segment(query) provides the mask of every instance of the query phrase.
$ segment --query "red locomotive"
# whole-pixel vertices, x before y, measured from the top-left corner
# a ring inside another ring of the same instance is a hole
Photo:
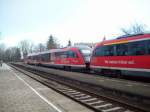
[[[53,67],[69,69],[72,68],[78,69],[82,69],[89,68],[90,57],[92,52],[91,48],[90,48],[86,46],[78,46],[74,47],[71,47],[59,49],[54,49],[38,53],[33,53],[28,55],[26,61],[26,63],[31,64],[41,65]]]
[[[139,34],[135,35],[130,35],[125,37],[121,37],[113,40],[104,41],[97,44],[93,51],[92,56],[90,62],[90,68],[95,71],[97,71],[108,74],[111,73],[121,75],[137,76],[144,77],[150,77],[150,34]]]

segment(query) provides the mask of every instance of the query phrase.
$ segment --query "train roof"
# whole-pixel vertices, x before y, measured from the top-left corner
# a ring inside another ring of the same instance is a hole
[[[56,52],[60,51],[60,49],[52,49],[50,50],[44,51],[35,53],[31,53],[27,55],[29,56],[34,56],[47,53]]]
[[[34,56],[47,53],[58,52],[65,51],[71,49],[77,49],[75,48],[80,49],[92,49],[90,47],[83,45],[75,45],[77,46],[72,46],[58,49],[53,49],[41,52],[33,53],[27,55],[30,56]]]
[[[82,49],[91,49],[89,46],[85,45],[77,45],[73,46],[67,47],[67,49],[73,48]]]
[[[118,44],[131,42],[141,40],[145,40],[150,39],[150,33],[145,33],[147,34],[140,34],[128,35],[124,35],[119,37],[115,39],[109,40],[105,40],[101,42],[100,42],[95,46],[97,47],[98,46],[105,45],[109,45]]]

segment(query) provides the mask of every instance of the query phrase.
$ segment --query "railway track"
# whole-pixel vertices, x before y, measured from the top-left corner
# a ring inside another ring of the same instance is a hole
[[[120,80],[132,81],[137,82],[146,83],[150,83],[150,79],[148,78],[139,77],[131,76],[126,76],[122,74],[123,75],[118,74],[120,75],[114,74],[103,74],[99,72],[92,71],[88,69],[83,70],[73,69],[69,68],[71,69],[65,69],[53,67],[48,66],[38,65],[39,66],[47,68],[50,68],[58,70],[69,71],[79,73],[89,74],[94,75],[99,77],[99,76],[103,77],[107,77],[116,79],[116,78]]]
[[[67,80],[63,77],[57,77],[53,75],[53,78],[51,75],[41,71],[34,70],[28,69],[20,66],[14,65],[10,65],[14,68],[25,74],[34,79],[38,81],[60,93],[71,98],[72,99],[92,109],[97,112],[143,112],[150,111],[145,108],[138,107],[129,103],[129,104],[124,102],[112,97],[102,94],[97,94],[98,91],[96,91],[86,84],[81,84],[80,82],[71,80]],[[32,75],[28,72],[32,72],[33,73]],[[94,87],[92,88],[96,88],[98,87]]]

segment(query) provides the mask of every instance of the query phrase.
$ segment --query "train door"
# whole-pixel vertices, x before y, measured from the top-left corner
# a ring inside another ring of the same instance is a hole
[[[50,63],[53,64],[54,64],[55,58],[55,53],[53,52],[51,53],[50,54]]]
[[[79,63],[77,53],[74,51],[70,51],[72,50],[68,51],[68,60],[70,65],[78,65]]]
[[[70,63],[70,59],[68,57],[67,51],[63,51],[62,53],[61,51],[61,64],[68,65]]]

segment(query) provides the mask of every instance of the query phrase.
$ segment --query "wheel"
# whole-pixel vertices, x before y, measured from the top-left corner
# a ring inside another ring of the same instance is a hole
[[[64,70],[69,71],[71,70],[71,66],[64,66]]]
[[[120,70],[118,70],[117,69],[116,74],[118,78],[123,78],[123,76]]]

